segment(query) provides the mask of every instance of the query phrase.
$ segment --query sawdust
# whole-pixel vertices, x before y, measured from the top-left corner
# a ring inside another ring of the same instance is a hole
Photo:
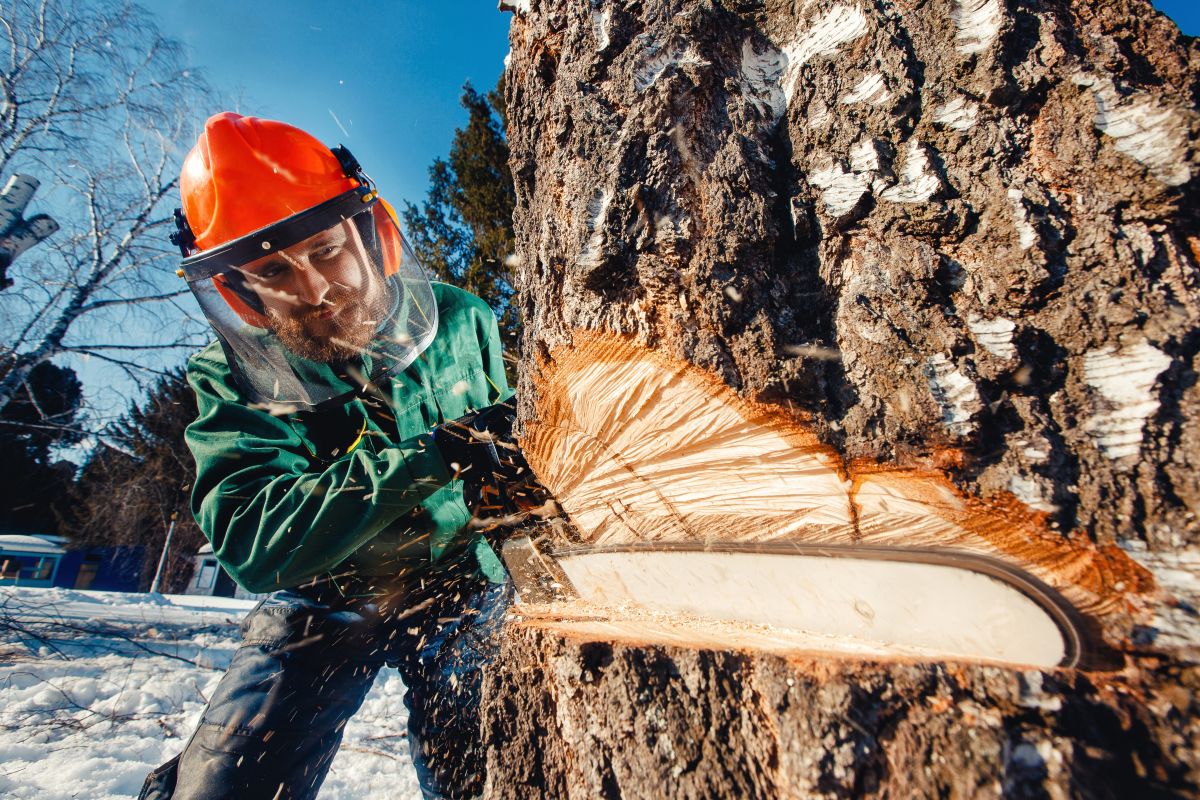
[[[936,467],[954,463],[959,455],[948,448],[917,465],[889,465],[863,460],[849,461],[818,439],[804,416],[745,400],[711,374],[620,336],[578,330],[570,347],[555,348],[539,366],[537,419],[527,422],[522,446],[533,468],[557,498],[589,545],[609,545],[657,541],[834,543],[956,549],[996,557],[1033,574],[1064,594],[1083,612],[1097,618],[1125,614],[1142,606],[1136,598],[1155,590],[1151,574],[1115,547],[1100,547],[1083,536],[1065,536],[1051,529],[1046,514],[1029,508],[1007,492],[984,498],[965,495]]]

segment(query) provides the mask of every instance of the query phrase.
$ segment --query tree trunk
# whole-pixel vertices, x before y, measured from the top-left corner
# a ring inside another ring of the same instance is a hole
[[[595,610],[526,607],[488,681],[489,791],[507,797],[1128,796],[1200,792],[1199,670],[1200,608],[1200,386],[1200,204],[1200,48],[1143,0],[1032,2],[993,0],[742,2],[531,0],[515,4],[506,87],[524,335],[520,390],[525,452],[574,523],[569,539],[589,543],[667,540],[859,542],[961,548],[1012,562],[1062,592],[1122,655],[1123,669],[1045,671],[809,652],[726,631]],[[705,506],[703,491],[751,475],[755,489]],[[767,442],[757,463],[728,449],[732,430],[742,443]],[[837,502],[813,500],[819,470]]]

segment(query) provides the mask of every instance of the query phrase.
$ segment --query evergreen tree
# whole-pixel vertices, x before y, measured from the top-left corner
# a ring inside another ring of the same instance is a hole
[[[189,509],[189,492],[195,473],[195,464],[183,442],[184,429],[198,416],[195,397],[180,368],[159,379],[144,402],[132,404],[124,417],[112,425],[83,468],[64,525],[73,539],[90,544],[115,545],[143,545],[146,549],[142,584],[149,585],[172,517],[177,524],[164,576],[164,590],[182,591],[190,575],[191,557],[205,540]]]
[[[32,369],[10,403],[0,409],[0,528],[38,533],[56,533],[57,523],[53,509],[63,500],[74,478],[75,466],[68,461],[55,459],[57,449],[78,443],[83,437],[75,423],[82,400],[82,387],[73,370],[44,361]]]
[[[464,86],[461,102],[469,115],[467,126],[455,130],[448,160],[436,159],[429,169],[430,187],[427,198],[419,207],[406,202],[403,216],[409,239],[419,259],[436,277],[471,291],[489,303],[500,320],[501,335],[507,350],[515,351],[520,322],[512,305],[513,283],[509,259],[515,246],[512,223],[515,195],[508,163],[509,153],[503,130],[505,119],[502,76],[496,88],[485,95],[474,90],[469,83]]]

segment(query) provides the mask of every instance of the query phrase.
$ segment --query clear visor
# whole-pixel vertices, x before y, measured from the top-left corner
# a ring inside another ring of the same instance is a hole
[[[305,213],[302,228],[287,220],[238,240],[233,248],[206,259],[204,253],[185,262],[184,271],[194,295],[222,342],[235,374],[254,402],[272,406],[310,407],[360,391],[366,384],[406,368],[429,344],[437,330],[437,312],[432,287],[383,202],[375,201],[353,214],[334,207],[323,221],[319,208]],[[243,261],[230,256],[241,252]]]

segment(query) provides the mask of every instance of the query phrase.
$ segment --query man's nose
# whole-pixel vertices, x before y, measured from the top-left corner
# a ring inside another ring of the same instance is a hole
[[[296,295],[301,302],[313,306],[321,305],[331,286],[320,271],[310,266],[295,269],[296,281]]]

